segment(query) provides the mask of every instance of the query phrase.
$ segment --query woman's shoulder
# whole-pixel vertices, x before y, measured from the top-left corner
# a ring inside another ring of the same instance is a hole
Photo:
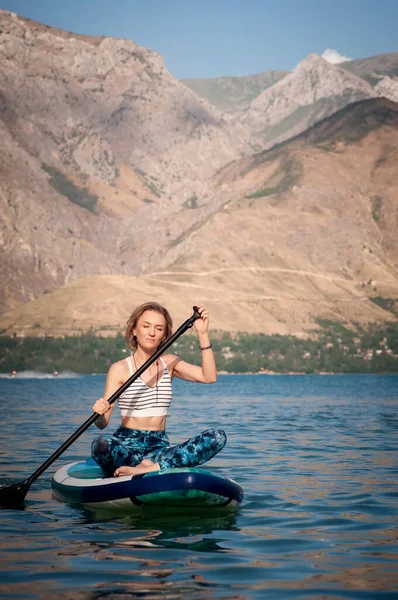
[[[181,360],[176,355],[172,354],[163,354],[161,357],[163,361],[167,364],[173,362],[177,360]]]
[[[118,361],[112,364],[109,369],[108,374],[112,376],[123,378],[125,376],[126,372],[129,372],[129,369],[126,358],[123,359]]]
[[[181,359],[177,356],[173,354],[166,354],[161,356],[162,361],[163,360],[167,367],[169,371],[174,369],[175,366]]]

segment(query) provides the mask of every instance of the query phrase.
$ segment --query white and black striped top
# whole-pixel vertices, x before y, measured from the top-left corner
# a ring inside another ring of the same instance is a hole
[[[123,417],[139,417],[166,416],[172,399],[172,389],[170,373],[164,361],[160,357],[163,367],[163,374],[154,388],[145,383],[140,377],[134,381],[123,393],[118,400],[120,410]],[[130,356],[126,359],[128,363],[131,375],[134,373]]]

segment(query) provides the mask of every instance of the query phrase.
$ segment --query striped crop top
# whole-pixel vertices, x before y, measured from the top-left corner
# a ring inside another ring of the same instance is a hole
[[[166,416],[172,399],[172,389],[170,373],[164,361],[160,358],[163,368],[163,374],[154,388],[147,384],[139,377],[123,392],[118,401],[121,414],[124,417],[141,417]],[[134,373],[131,359],[131,355],[126,359],[128,364],[131,375]]]

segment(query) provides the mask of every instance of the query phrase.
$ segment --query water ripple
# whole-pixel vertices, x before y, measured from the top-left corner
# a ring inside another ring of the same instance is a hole
[[[223,426],[228,432],[228,446],[210,464],[213,471],[232,476],[246,491],[241,510],[225,512],[192,512],[188,514],[138,509],[129,514],[94,513],[80,506],[64,504],[51,497],[50,476],[60,464],[86,458],[95,429],[89,430],[31,487],[23,510],[1,510],[2,536],[0,551],[0,593],[3,598],[124,599],[133,597],[181,599],[226,598],[235,600],[301,598],[338,599],[396,599],[398,591],[396,569],[398,554],[397,510],[398,438],[398,377],[382,376],[225,376],[213,387],[176,382],[176,393],[168,431],[172,441],[181,442],[188,430],[194,432],[210,426]],[[1,475],[0,486],[26,479],[89,415],[92,403],[102,390],[104,376],[0,380],[0,389],[7,402],[0,445]]]

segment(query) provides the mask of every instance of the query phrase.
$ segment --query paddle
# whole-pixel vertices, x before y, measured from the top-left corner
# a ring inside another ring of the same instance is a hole
[[[0,489],[0,506],[12,508],[18,507],[22,504],[31,485],[80,435],[102,415],[94,413],[39,467],[28,479],[22,482],[5,487]],[[194,321],[200,318],[198,307],[193,306],[194,314],[182,324],[172,336],[159,346],[155,353],[108,399],[109,404],[113,404],[116,400],[131,384],[135,380],[171,345],[189,328],[193,325]]]

